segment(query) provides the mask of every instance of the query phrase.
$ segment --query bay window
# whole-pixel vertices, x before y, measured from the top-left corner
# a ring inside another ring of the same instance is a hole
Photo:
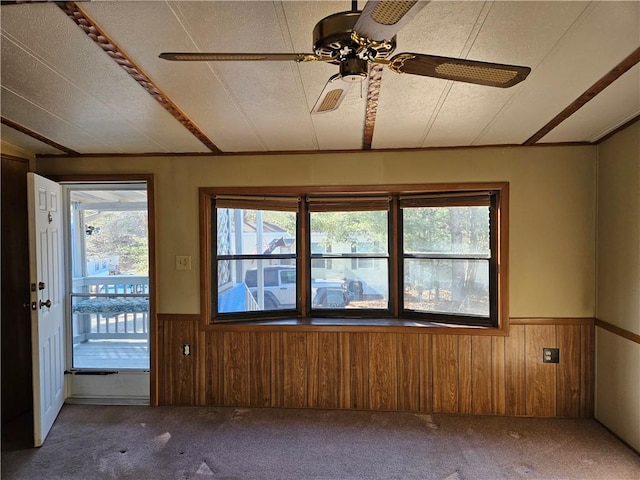
[[[262,188],[257,195],[244,188],[201,189],[205,247],[203,254],[203,283],[207,288],[203,305],[212,323],[227,322],[275,321],[312,323],[319,318],[334,325],[347,322],[425,326],[432,325],[460,325],[478,328],[501,328],[506,319],[507,303],[506,259],[507,252],[506,225],[508,184],[469,184],[462,186],[414,185],[387,187],[341,187],[332,192],[330,188]]]

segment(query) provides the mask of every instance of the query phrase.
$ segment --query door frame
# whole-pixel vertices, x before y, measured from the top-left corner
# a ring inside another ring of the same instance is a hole
[[[155,191],[155,176],[151,174],[85,174],[83,175],[57,175],[48,177],[61,184],[89,184],[94,183],[99,184],[135,182],[140,183],[146,183],[147,195],[148,237],[149,274],[149,364],[149,406],[159,406],[159,368],[158,355],[159,349],[158,341],[159,337],[157,317],[157,281],[156,252]]]
[[[32,446],[33,436],[33,403],[31,325],[28,235],[28,199],[27,174],[29,170],[29,159],[1,153],[3,183],[7,182],[16,189],[2,188],[2,246],[3,250],[2,261],[2,356],[2,409],[3,441],[5,433],[9,433],[9,440]],[[25,429],[3,428],[12,422],[19,423]],[[16,212],[16,204],[20,210]],[[22,433],[28,429],[29,433]]]

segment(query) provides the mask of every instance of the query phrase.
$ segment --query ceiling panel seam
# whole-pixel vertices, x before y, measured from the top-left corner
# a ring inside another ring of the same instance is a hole
[[[227,84],[219,73],[212,64],[212,62],[206,62],[207,67],[215,79],[219,84],[227,97],[236,110],[250,129],[262,148],[268,150],[266,143],[260,134],[256,126],[252,121],[250,116],[244,111],[241,105],[236,99],[231,88]],[[195,38],[191,33],[189,23],[182,11],[179,3],[173,2],[173,6],[167,3],[168,7],[181,25],[187,35],[197,51],[201,52],[203,50]]]
[[[131,125],[135,129],[135,125],[132,124],[117,111],[113,109],[110,105],[105,103],[63,74],[38,53],[27,46],[17,38],[7,32],[3,32],[3,37],[9,42],[13,44],[18,48],[25,52],[25,54],[31,57],[45,68],[49,70],[52,75],[59,77],[84,94],[100,103],[120,117],[124,123]],[[6,88],[16,95],[53,115],[57,117],[57,115],[40,105],[35,104],[32,100],[27,100],[23,95],[4,86]],[[152,138],[140,131],[140,134],[159,147],[166,151],[166,150]],[[68,122],[80,130],[87,131],[75,124]],[[113,146],[114,150],[118,150],[118,146]],[[87,132],[86,133],[93,136],[91,133]]]
[[[291,66],[292,73],[298,92],[306,106],[307,115],[305,116],[315,150],[320,148],[316,130],[310,114],[311,108],[308,104],[301,73],[300,72],[299,62],[294,62]],[[289,52],[294,52],[294,43],[292,38],[283,3],[281,1],[273,2],[275,12],[277,17],[284,44]]]
[[[200,141],[214,153],[222,153],[218,147],[208,138],[150,78],[138,65],[133,62],[101,28],[85,14],[75,2],[61,2],[56,4],[107,54],[136,81],[175,118]]]
[[[590,2],[576,17],[569,27],[559,37],[555,43],[544,56],[535,66],[531,65],[532,74],[529,79],[532,79],[535,75],[535,74],[545,62],[549,58],[558,50],[563,39],[574,29],[584,22],[585,20],[595,7],[594,2]],[[479,144],[482,137],[490,131],[502,112],[506,110],[518,97],[522,93],[522,88],[520,85],[517,92],[506,101],[500,109],[487,124],[473,141],[472,144],[475,145]]]
[[[589,143],[599,143],[602,138],[606,137],[610,133],[617,130],[620,126],[625,125],[632,121],[640,116],[640,110],[635,110],[634,112],[628,115],[622,119],[611,124],[604,128],[600,130],[600,132],[589,137]],[[640,94],[640,90],[638,93]]]
[[[5,116],[0,116],[0,122],[6,126],[48,145],[53,147],[61,151],[71,155],[79,155],[79,152],[77,152],[72,149],[58,143],[11,120],[4,117]]]
[[[91,132],[86,130],[80,126],[67,120],[56,113],[49,110],[45,108],[31,99],[26,97],[20,93],[13,90],[5,85],[2,85],[2,89],[12,94],[18,98],[22,101],[29,104],[42,111],[59,121],[61,123],[72,126],[76,129],[82,132],[88,136],[96,140],[106,147],[108,148],[112,148],[117,151],[119,149],[113,147],[109,144],[104,142],[99,138]]]
[[[537,132],[524,142],[523,145],[531,145],[536,143],[572,115],[594,98],[630,69],[640,62],[640,46],[609,72],[602,77],[590,87],[581,95],[558,114]]]
[[[460,51],[459,58],[467,58],[493,6],[493,2],[484,2],[483,5],[462,49]],[[419,145],[424,147],[428,137],[440,113],[453,86],[453,81],[447,80],[444,85],[437,103],[431,114],[426,126]]]

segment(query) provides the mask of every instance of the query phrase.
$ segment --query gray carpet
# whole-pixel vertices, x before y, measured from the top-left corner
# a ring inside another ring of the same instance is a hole
[[[274,479],[438,479],[455,480],[490,479],[640,479],[640,458],[593,420],[518,418],[348,411],[183,407],[95,406],[65,405],[43,447],[36,449],[7,449],[2,452],[2,479]]]

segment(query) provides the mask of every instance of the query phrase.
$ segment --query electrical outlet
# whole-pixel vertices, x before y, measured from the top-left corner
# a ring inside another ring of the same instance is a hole
[[[191,256],[176,256],[176,270],[191,270]]]
[[[559,363],[559,349],[557,348],[543,348],[543,363]]]

